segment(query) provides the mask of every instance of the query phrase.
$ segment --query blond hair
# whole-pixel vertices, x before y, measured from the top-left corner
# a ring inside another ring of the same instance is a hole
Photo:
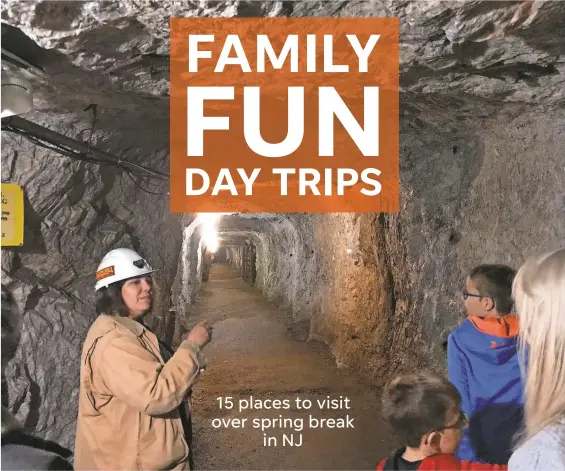
[[[525,429],[522,440],[526,440],[541,430],[562,420],[565,416],[565,248],[528,259],[518,272],[513,284],[513,293],[520,322],[520,340],[525,368]]]

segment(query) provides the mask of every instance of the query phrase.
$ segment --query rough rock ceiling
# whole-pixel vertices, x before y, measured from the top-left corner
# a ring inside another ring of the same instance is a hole
[[[175,1],[123,0],[114,2],[30,1],[2,2],[1,21],[20,29],[47,52],[34,52],[40,64],[51,77],[48,84],[41,87],[36,105],[39,109],[77,111],[88,101],[97,103],[103,107],[136,110],[151,108],[153,118],[166,120],[168,113],[168,88],[169,18],[199,16],[227,17],[280,16],[304,17],[313,16],[355,17],[372,16],[387,17],[398,16],[401,20],[401,89],[422,95],[460,97],[467,95],[495,101],[540,104],[549,107],[565,104],[565,1],[400,1],[396,0],[300,1]]]

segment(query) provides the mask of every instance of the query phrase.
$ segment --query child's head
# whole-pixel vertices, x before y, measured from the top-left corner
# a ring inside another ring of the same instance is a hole
[[[467,278],[465,288],[463,294],[465,308],[469,316],[491,317],[498,316],[502,316],[510,313],[513,305],[512,294],[512,286],[515,275],[515,271],[508,266],[496,264],[485,264],[477,267],[472,270]]]
[[[441,453],[451,454],[456,450],[461,438],[461,428],[466,425],[466,419],[460,410],[461,400],[459,392],[447,379],[432,373],[417,373],[402,375],[396,378],[386,387],[383,397],[383,417],[403,440],[406,446],[412,448],[417,448],[426,456]]]

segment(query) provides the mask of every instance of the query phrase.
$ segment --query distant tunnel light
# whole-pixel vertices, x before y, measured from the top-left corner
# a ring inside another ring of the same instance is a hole
[[[206,226],[204,227],[203,238],[205,243],[208,251],[213,253],[217,252],[219,247],[219,243],[217,231],[215,227]]]
[[[198,213],[197,219],[201,221],[203,226],[202,236],[208,251],[216,253],[219,248],[218,227],[218,223],[222,215],[230,214],[232,213]]]

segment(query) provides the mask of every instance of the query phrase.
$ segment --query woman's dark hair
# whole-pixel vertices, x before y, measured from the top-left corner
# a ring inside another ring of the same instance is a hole
[[[103,314],[112,315],[118,315],[124,317],[129,317],[129,311],[123,300],[121,292],[126,279],[112,284],[105,288],[100,289],[97,293],[96,308],[96,313],[99,315]]]

